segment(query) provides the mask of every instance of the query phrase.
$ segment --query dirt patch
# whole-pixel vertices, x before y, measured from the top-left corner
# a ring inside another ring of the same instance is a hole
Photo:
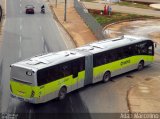
[[[118,24],[112,25],[108,27],[105,29],[106,33],[106,37],[112,37],[110,38],[116,37],[120,35],[128,34],[129,35],[138,35],[148,37],[152,39],[158,43],[160,44],[160,24],[159,19],[150,19],[148,20],[139,20],[135,21],[123,22]]]

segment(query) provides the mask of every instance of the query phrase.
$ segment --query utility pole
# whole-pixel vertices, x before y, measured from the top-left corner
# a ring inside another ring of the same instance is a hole
[[[57,0],[54,2],[56,2],[55,5],[56,9],[57,7]]]
[[[65,4],[64,13],[64,21],[66,21],[67,9],[67,0],[65,0]]]

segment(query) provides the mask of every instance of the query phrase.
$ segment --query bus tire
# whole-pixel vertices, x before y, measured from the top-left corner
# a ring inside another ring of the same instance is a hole
[[[139,62],[137,70],[140,71],[144,68],[144,61],[143,60]]]
[[[109,81],[111,77],[111,73],[108,71],[107,70],[103,76],[103,82],[108,82]]]
[[[67,88],[64,86],[60,89],[59,93],[58,98],[59,96],[59,100],[63,100],[66,96],[67,92]]]

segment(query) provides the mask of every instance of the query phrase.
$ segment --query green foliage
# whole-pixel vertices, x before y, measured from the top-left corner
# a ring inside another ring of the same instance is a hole
[[[99,23],[103,26],[107,25],[108,24],[120,21],[125,20],[133,19],[140,18],[152,18],[152,17],[141,15],[132,14],[120,13],[112,13],[111,16],[105,15],[103,15],[91,13],[98,23]]]
[[[120,1],[122,2],[116,3],[118,5],[132,7],[141,8],[146,9],[150,9],[152,8],[148,6],[148,5],[140,3],[136,3],[132,2]]]

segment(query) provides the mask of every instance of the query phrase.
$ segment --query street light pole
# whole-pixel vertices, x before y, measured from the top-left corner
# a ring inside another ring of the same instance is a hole
[[[64,21],[66,21],[67,8],[67,0],[65,0],[65,4],[64,13]]]
[[[57,0],[56,0],[56,4],[55,6],[57,9]]]

